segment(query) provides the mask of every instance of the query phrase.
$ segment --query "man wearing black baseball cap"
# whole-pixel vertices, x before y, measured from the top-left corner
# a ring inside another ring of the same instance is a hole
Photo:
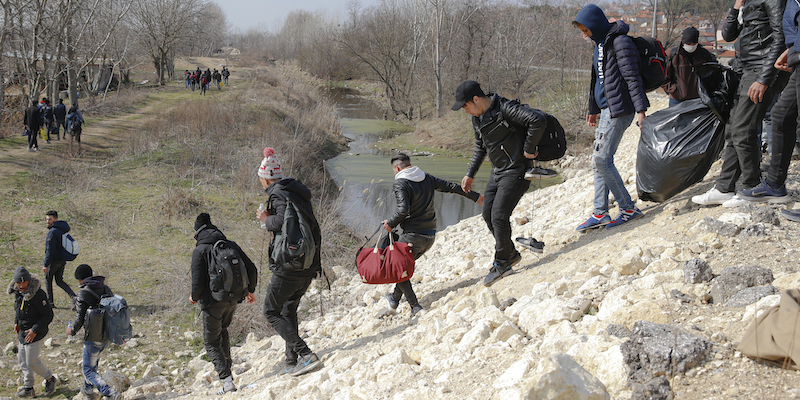
[[[487,154],[493,167],[484,194],[482,215],[495,240],[495,254],[493,263],[488,274],[484,280],[484,285],[489,286],[503,277],[512,273],[512,267],[521,261],[521,255],[515,248],[511,236],[510,215],[523,195],[528,189],[531,183],[525,177],[526,170],[532,166],[532,159],[536,158],[538,152],[537,147],[546,129],[547,119],[545,114],[515,101],[511,101],[496,94],[485,94],[477,81],[464,81],[457,87],[455,94],[455,102],[451,107],[453,111],[463,108],[467,114],[471,115],[476,140],[472,159],[461,185],[464,192],[470,193],[475,175]]]

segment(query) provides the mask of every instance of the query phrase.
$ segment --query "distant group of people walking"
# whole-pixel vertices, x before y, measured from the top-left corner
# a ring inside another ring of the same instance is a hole
[[[230,72],[224,65],[221,72],[216,69],[212,71],[209,67],[206,71],[202,71],[199,67],[194,71],[185,70],[184,75],[186,89],[191,89],[192,91],[199,90],[203,96],[209,88],[211,84],[215,85],[219,91],[223,85],[227,87],[230,74]]]
[[[76,102],[67,112],[63,99],[59,99],[55,106],[51,106],[51,102],[48,98],[43,98],[38,103],[34,100],[29,107],[25,109],[24,116],[24,134],[28,139],[28,151],[39,151],[38,138],[43,138],[47,144],[51,143],[51,137],[55,135],[56,140],[61,140],[62,135],[66,140],[66,135],[69,134],[80,144],[81,140],[82,124],[85,122]]]

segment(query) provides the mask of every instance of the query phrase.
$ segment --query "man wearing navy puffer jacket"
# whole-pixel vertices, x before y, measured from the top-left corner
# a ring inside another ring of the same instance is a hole
[[[586,121],[589,126],[597,126],[593,150],[593,164],[595,193],[593,214],[586,221],[577,227],[578,232],[604,226],[613,227],[643,216],[642,212],[637,208],[625,186],[614,163],[614,156],[625,130],[629,127],[636,115],[639,127],[645,118],[645,113],[649,104],[639,71],[639,53],[631,38],[627,36],[629,29],[627,24],[622,21],[609,22],[602,9],[592,3],[581,9],[573,23],[582,33],[585,38],[590,39],[595,43],[589,100],[589,109]],[[620,215],[612,220],[609,215],[609,192],[613,193],[619,205]]]

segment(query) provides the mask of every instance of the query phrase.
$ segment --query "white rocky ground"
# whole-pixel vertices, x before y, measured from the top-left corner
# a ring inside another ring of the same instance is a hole
[[[778,302],[779,295],[767,296],[756,303],[737,308],[709,303],[712,283],[685,283],[684,262],[696,257],[707,261],[716,275],[728,266],[754,265],[772,270],[778,290],[800,286],[797,264],[800,224],[778,219],[757,219],[758,209],[780,210],[776,205],[736,210],[693,206],[688,197],[707,190],[718,173],[719,161],[705,180],[663,204],[638,202],[646,217],[617,228],[580,234],[574,228],[590,214],[593,195],[592,172],[570,166],[587,164],[584,159],[564,158],[558,167],[566,182],[527,194],[514,211],[514,218],[527,217],[532,222],[522,225],[512,222],[514,236],[535,236],[548,244],[541,257],[525,250],[516,273],[485,289],[481,282],[492,260],[493,241],[480,216],[465,220],[437,234],[436,244],[418,263],[413,285],[426,311],[413,319],[404,301],[396,313],[386,315],[384,295],[390,287],[363,285],[351,266],[334,266],[337,279],[331,292],[324,291],[325,316],[301,322],[301,334],[326,364],[321,370],[296,378],[280,373],[284,345],[280,337],[248,337],[246,343],[233,349],[234,377],[240,391],[219,397],[214,394],[219,386],[211,364],[196,358],[187,363],[153,365],[125,393],[126,398],[243,399],[378,399],[407,400],[440,399],[629,399],[633,394],[621,346],[629,339],[608,333],[633,328],[635,321],[643,320],[680,327],[714,345],[699,365],[668,378],[677,399],[800,398],[799,374],[758,364],[736,352],[735,346],[756,313]],[[617,156],[617,165],[633,196],[636,192],[634,162],[639,132],[633,127],[627,131]],[[734,234],[715,228],[707,217],[732,223]],[[794,164],[788,187],[796,198],[800,187]],[[683,302],[670,294],[674,288],[686,295]],[[312,289],[307,297],[318,301],[318,289]],[[173,332],[190,337],[197,333]],[[125,379],[117,375],[117,386]]]

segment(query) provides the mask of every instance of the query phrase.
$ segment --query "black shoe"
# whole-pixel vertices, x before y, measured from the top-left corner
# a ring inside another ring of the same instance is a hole
[[[515,251],[515,253],[510,260],[505,261],[503,264],[506,268],[510,268],[518,264],[522,259],[522,257],[520,253]]]
[[[394,310],[396,310],[397,309],[399,305],[399,301],[394,300],[393,298],[393,294],[391,293],[387,293],[385,297],[387,300],[390,308]]]
[[[518,243],[524,247],[536,253],[543,253],[543,249],[545,245],[543,241],[539,241],[532,237],[530,238],[518,237],[514,240]]]
[[[412,317],[425,309],[423,308],[419,303],[411,307],[411,315]]]
[[[558,175],[558,174],[555,170],[538,167],[532,167],[526,171],[525,176],[525,180],[541,179],[545,179],[554,177]]]
[[[56,386],[59,382],[58,378],[54,375],[52,375],[51,378],[45,381],[45,391],[44,395],[46,396],[50,396],[55,390]]]
[[[489,287],[497,281],[508,275],[514,273],[510,266],[506,268],[497,262],[495,262],[490,270],[489,274],[485,278],[483,283],[485,287]]]

